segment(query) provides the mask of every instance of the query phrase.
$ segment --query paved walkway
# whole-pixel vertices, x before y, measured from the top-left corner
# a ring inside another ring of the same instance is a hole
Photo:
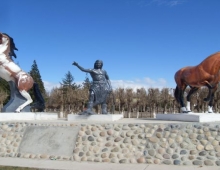
[[[83,162],[63,161],[42,160],[31,159],[17,158],[0,158],[0,165],[3,166],[11,166],[24,167],[35,168],[55,170],[107,170],[178,170],[220,170],[220,167],[214,166],[216,167],[210,166],[212,167],[194,166],[190,166],[160,165],[139,164],[123,164],[103,163]]]

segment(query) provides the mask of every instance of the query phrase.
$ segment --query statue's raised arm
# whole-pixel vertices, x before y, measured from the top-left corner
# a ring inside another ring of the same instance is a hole
[[[75,61],[71,64],[77,66],[80,70],[84,72],[91,73],[91,69],[86,69],[82,67],[76,62]]]

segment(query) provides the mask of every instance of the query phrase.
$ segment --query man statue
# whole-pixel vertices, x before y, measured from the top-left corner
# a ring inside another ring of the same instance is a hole
[[[94,64],[94,69],[84,69],[83,67],[79,66],[79,64],[75,62],[73,62],[73,65],[77,66],[81,71],[88,73],[90,73],[91,76],[93,80],[93,82],[90,88],[89,101],[87,105],[87,110],[81,113],[81,114],[92,115],[90,114],[95,114],[92,110],[93,106],[95,106],[99,104],[101,104],[102,114],[107,114],[107,106],[106,101],[107,97],[112,90],[112,89],[108,74],[107,73],[105,70],[102,70],[103,64],[104,63],[100,60],[96,60]]]

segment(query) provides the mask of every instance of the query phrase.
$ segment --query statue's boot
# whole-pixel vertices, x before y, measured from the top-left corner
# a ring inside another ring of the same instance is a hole
[[[93,107],[93,103],[91,102],[90,101],[87,105],[87,109],[83,112],[79,114],[82,115],[93,115],[96,114],[92,111]]]
[[[107,104],[103,104],[101,105],[102,113],[103,114],[108,114],[107,111]]]

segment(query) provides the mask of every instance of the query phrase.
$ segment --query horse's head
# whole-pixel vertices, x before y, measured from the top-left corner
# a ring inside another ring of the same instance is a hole
[[[0,33],[0,46],[2,46],[3,51],[1,52],[5,53],[5,55],[10,57],[11,60],[13,55],[16,59],[16,55],[14,51],[14,50],[18,50],[15,45],[13,39],[14,38],[12,38],[8,35],[4,33]]]

